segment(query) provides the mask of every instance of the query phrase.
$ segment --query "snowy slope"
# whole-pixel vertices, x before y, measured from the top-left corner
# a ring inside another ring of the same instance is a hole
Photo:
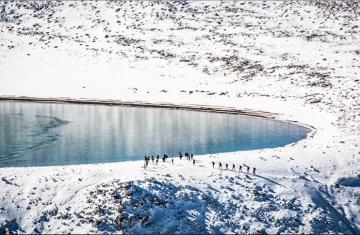
[[[194,167],[185,160],[152,165],[144,171],[142,162],[39,168],[0,168],[0,223],[3,229],[31,232],[131,232],[136,233],[173,232],[226,233],[230,232],[305,233],[340,232],[345,233],[360,233],[360,166],[360,77],[360,36],[359,3],[352,1],[341,2],[329,1],[165,1],[159,2],[117,1],[0,1],[0,96],[63,97],[106,99],[220,106],[275,112],[278,119],[296,121],[315,128],[311,136],[298,143],[281,148],[196,157],[197,163]],[[257,166],[257,175],[212,169],[211,161]],[[145,205],[148,210],[141,210],[139,205]]]

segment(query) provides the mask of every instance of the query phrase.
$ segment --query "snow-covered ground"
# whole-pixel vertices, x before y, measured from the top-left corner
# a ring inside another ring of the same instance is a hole
[[[0,168],[0,230],[23,232],[59,233],[96,232],[159,233],[247,233],[323,233],[327,232],[360,233],[360,32],[360,4],[354,1],[164,1],[160,2],[142,1],[60,1],[0,1],[0,96],[60,97],[106,99],[160,103],[208,105],[265,111],[277,114],[278,119],[296,121],[316,128],[306,140],[281,148],[201,156],[195,156],[196,164],[176,158],[174,166],[169,160],[158,165],[151,163],[147,169],[142,168],[143,162],[134,162],[58,167]],[[258,168],[256,174],[214,169],[210,166],[212,161],[239,165],[243,164]]]

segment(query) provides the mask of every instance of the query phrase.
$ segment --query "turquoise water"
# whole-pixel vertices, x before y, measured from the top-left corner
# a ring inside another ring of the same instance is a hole
[[[145,155],[167,154],[171,156],[181,152],[188,152],[196,155],[223,152],[279,147],[305,138],[309,130],[301,126],[262,118],[226,114],[154,108],[146,108],[117,106],[66,104],[18,102],[12,101],[0,101],[0,167],[23,166],[41,166],[114,162],[134,160],[142,160]]]

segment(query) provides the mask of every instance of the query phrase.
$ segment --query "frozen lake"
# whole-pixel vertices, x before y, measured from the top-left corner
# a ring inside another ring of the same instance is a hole
[[[306,127],[296,125],[268,119],[238,115],[155,108],[147,108],[116,106],[22,102],[14,101],[0,101],[0,167],[23,166],[40,166],[97,163],[113,162],[135,160],[142,160],[145,155],[167,154],[171,156],[180,152],[187,152],[196,154],[204,154],[278,147],[303,139],[309,131]]]

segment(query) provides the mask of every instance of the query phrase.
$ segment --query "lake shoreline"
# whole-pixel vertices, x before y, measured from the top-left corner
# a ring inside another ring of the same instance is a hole
[[[237,114],[232,107],[231,115],[225,112],[226,108],[220,107],[206,106],[206,111],[202,112],[203,106],[186,106],[170,104],[147,103],[144,107],[142,102],[131,102],[111,101],[114,105],[109,105],[109,100],[96,100],[96,105],[87,100],[71,99],[71,103],[56,98],[50,99],[27,98],[27,101],[17,100],[0,100],[0,111],[6,116],[0,116],[1,130],[10,145],[0,145],[0,160],[9,158],[0,162],[0,168],[9,167],[55,166],[133,161],[143,159],[144,154],[151,155],[168,154],[176,157],[178,152],[187,152],[198,155],[247,151],[281,147],[301,141],[314,134],[310,129],[299,124],[286,121],[244,114],[243,110],[237,109]],[[51,130],[64,124],[70,124],[62,128]],[[155,136],[161,136],[161,141],[155,141]],[[50,129],[43,130],[40,126],[45,126]],[[39,131],[36,136],[32,134],[35,130]],[[47,136],[52,136],[50,143]],[[131,138],[130,143],[124,141]],[[53,156],[50,161],[47,156]],[[131,133],[130,137],[125,133]],[[26,125],[26,129],[21,128]]]
[[[295,120],[285,120],[279,119],[279,113],[274,113],[260,110],[242,109],[231,107],[219,106],[192,104],[161,103],[157,103],[138,101],[126,101],[114,99],[102,99],[80,98],[56,97],[45,97],[47,98],[39,97],[17,96],[0,96],[0,101],[13,101],[45,103],[73,104],[94,105],[119,106],[132,107],[153,108],[157,108],[170,109],[191,111],[220,113],[237,115],[241,115],[262,118],[266,118],[278,121],[283,122],[289,123],[307,128],[309,131],[306,138],[315,134],[317,130],[314,126],[307,124],[301,123]]]

